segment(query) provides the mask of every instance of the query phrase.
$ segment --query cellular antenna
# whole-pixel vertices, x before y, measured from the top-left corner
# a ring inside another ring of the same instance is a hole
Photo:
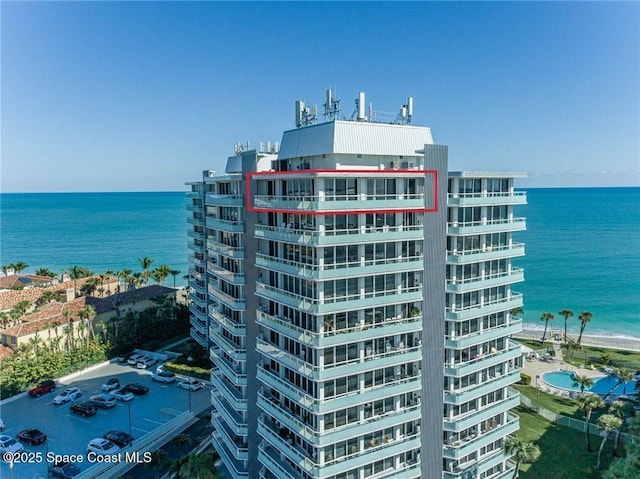
[[[326,121],[330,121],[335,119],[339,119],[341,112],[340,101],[334,97],[331,89],[326,89],[326,100],[324,106],[325,110],[323,115]]]

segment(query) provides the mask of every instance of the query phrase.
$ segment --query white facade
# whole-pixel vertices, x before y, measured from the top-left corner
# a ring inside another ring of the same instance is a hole
[[[278,157],[248,150],[232,158],[235,172],[224,176],[204,176],[187,192],[193,266],[190,270],[192,336],[210,350],[212,362],[213,443],[234,478],[336,478],[505,477],[511,468],[500,448],[503,437],[517,429],[517,420],[509,412],[518,396],[507,387],[519,379],[517,347],[507,338],[522,326],[508,312],[522,304],[520,295],[511,292],[510,285],[523,279],[521,271],[511,266],[511,258],[523,254],[523,247],[512,243],[510,233],[525,226],[513,217],[512,206],[526,201],[513,188],[512,175],[492,175],[468,182],[467,173],[451,174],[447,191],[446,147],[434,145],[429,128],[361,122],[333,121],[285,132]]]

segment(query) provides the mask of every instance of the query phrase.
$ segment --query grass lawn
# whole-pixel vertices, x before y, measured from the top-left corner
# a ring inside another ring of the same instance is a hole
[[[564,427],[546,420],[540,416],[524,407],[520,406],[514,410],[520,417],[520,430],[516,435],[524,440],[536,443],[542,452],[535,463],[521,465],[520,479],[600,479],[602,474],[609,466],[613,459],[612,453],[613,449],[612,441],[608,440],[602,455],[602,470],[595,470],[598,449],[602,439],[598,436],[592,436],[591,440],[593,452],[587,453],[584,432]]]
[[[522,395],[526,396],[539,406],[555,413],[579,419],[583,419],[584,413],[579,407],[579,404],[577,400],[566,397],[557,396],[537,390],[532,386],[526,386],[517,384],[512,387],[517,389]]]

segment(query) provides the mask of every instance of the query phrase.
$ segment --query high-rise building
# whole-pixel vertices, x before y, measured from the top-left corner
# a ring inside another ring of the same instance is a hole
[[[519,379],[520,348],[508,338],[522,326],[510,312],[522,305],[521,295],[511,292],[511,284],[523,280],[522,271],[512,266],[511,259],[525,253],[522,245],[512,242],[512,232],[524,229],[524,221],[513,216],[513,206],[526,202],[523,194],[514,190],[513,174],[447,173],[447,147],[434,144],[429,128],[411,126],[412,99],[392,123],[380,123],[364,111],[364,94],[360,95],[352,120],[339,120],[339,104],[328,94],[325,110],[326,123],[314,124],[315,110],[296,104],[296,129],[284,132],[281,143],[255,149],[238,145],[222,176],[205,171],[201,180],[189,183],[188,204],[192,255],[190,277],[192,337],[210,350],[212,365],[213,442],[232,478],[326,478],[330,479],[399,478],[502,478],[512,474],[512,464],[501,448],[504,437],[518,429],[518,418],[508,411],[518,403],[518,394],[508,387]]]

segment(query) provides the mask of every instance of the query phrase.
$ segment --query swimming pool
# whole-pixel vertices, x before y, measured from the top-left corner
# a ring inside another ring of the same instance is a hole
[[[580,386],[574,382],[573,376],[575,372],[559,370],[543,373],[541,377],[544,382],[553,387],[570,391],[580,392]],[[607,394],[618,382],[618,376],[601,376],[593,377],[594,384],[591,388],[585,389],[590,392],[602,395]],[[636,380],[631,380],[617,386],[611,394],[615,395],[634,394],[636,391]]]

